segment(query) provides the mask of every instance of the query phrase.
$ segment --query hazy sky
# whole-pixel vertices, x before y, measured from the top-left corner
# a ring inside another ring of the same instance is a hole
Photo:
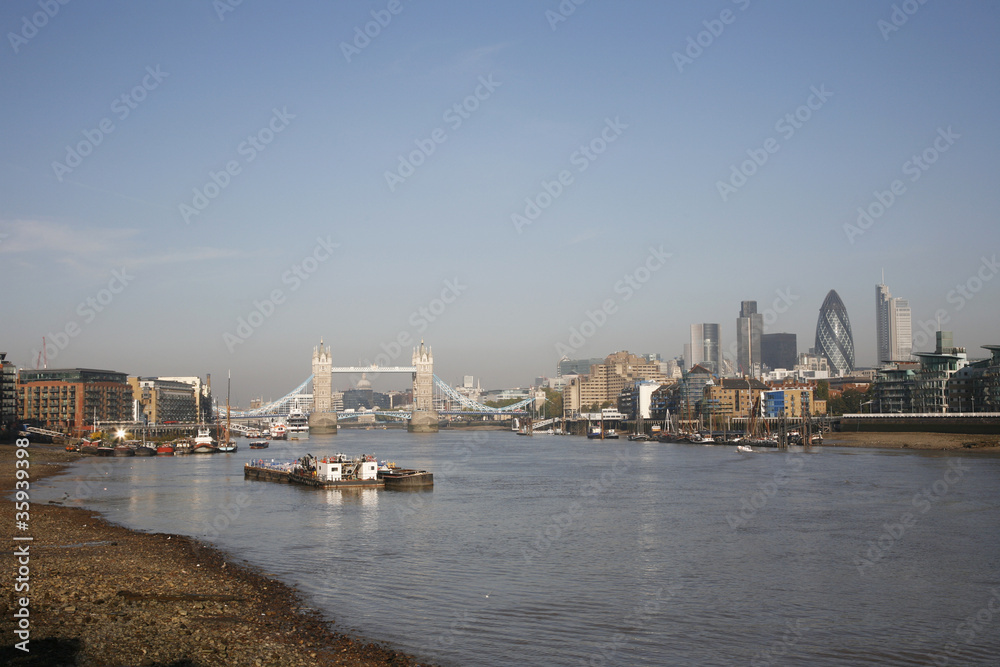
[[[290,2],[72,2],[11,0],[0,4],[0,115],[0,350],[21,367],[34,367],[43,335],[50,340],[49,366],[108,368],[140,375],[232,375],[236,398],[281,396],[309,375],[311,350],[323,336],[339,365],[381,358],[408,365],[413,339],[433,345],[436,374],[454,383],[468,373],[490,388],[528,384],[535,375],[553,375],[560,349],[592,358],[622,349],[679,356],[693,322],[720,322],[724,348],[732,347],[741,299],[756,299],[771,332],[797,332],[800,351],[812,346],[818,310],[828,290],[837,289],[850,313],[860,365],[875,363],[874,287],[883,269],[893,295],[910,299],[917,343],[938,315],[975,357],[983,344],[1000,343],[1000,302],[997,159],[1000,154],[1000,4],[979,2],[757,2],[458,1]],[[404,387],[406,378],[377,380],[375,388]]]

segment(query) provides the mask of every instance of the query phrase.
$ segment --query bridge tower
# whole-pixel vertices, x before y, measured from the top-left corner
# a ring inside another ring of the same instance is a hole
[[[313,409],[309,417],[309,423],[310,431],[318,433],[337,433],[337,416],[332,405],[332,360],[329,346],[324,347],[322,337],[319,346],[314,347],[312,359],[313,389]]]
[[[438,422],[439,416],[433,405],[433,389],[434,385],[433,360],[431,349],[425,346],[422,339],[419,349],[413,349],[412,364],[415,368],[413,376],[413,409],[408,426],[408,431],[423,433],[438,431]]]

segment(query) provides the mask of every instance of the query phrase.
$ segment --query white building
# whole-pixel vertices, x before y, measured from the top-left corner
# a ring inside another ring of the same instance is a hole
[[[876,287],[876,320],[877,352],[876,361],[878,365],[894,361],[910,361],[912,350],[911,312],[907,300],[900,298],[893,298],[885,284],[879,283]]]

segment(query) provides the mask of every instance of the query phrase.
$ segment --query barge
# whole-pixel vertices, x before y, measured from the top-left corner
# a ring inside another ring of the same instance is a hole
[[[426,489],[433,487],[433,474],[423,470],[398,468],[393,464],[379,464],[374,456],[363,456],[350,458],[342,454],[319,458],[308,455],[293,461],[282,461],[258,459],[249,461],[244,465],[244,478],[282,483],[291,483],[321,488],[384,488],[390,490]]]

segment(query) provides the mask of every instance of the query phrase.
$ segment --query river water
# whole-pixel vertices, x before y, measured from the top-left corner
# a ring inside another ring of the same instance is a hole
[[[82,460],[65,475],[47,480],[39,498],[85,506],[126,527],[196,536],[296,587],[340,629],[446,665],[675,665],[679,664],[886,665],[999,664],[1000,660],[1000,457],[973,453],[928,453],[822,447],[738,454],[732,447],[638,443],[489,431],[414,435],[400,430],[343,430],[336,435],[273,443],[268,450],[249,450],[241,439],[239,453],[204,456]],[[251,458],[283,459],[336,453],[369,454],[435,473],[433,491],[323,490],[243,480],[242,465]]]

